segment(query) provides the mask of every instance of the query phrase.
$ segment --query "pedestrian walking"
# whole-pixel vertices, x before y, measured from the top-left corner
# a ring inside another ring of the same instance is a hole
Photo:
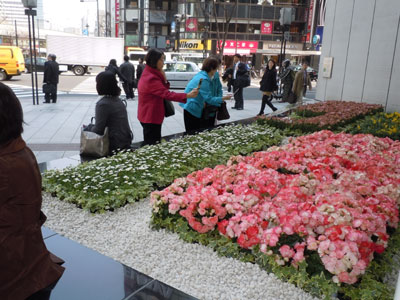
[[[138,86],[138,118],[143,128],[143,134],[144,140],[143,145],[154,144],[161,141],[161,128],[165,115],[164,100],[168,100],[177,102],[186,103],[186,98],[195,98],[198,94],[198,90],[194,89],[187,93],[177,93],[169,91],[170,86],[163,69],[165,57],[162,51],[155,49],[151,49],[146,56],[146,65],[140,79]]]
[[[27,146],[21,135],[23,131],[23,112],[20,102],[11,89],[0,82],[0,189],[1,193],[0,206],[0,299],[49,299],[51,291],[65,270],[61,265],[63,261],[50,253],[47,249],[43,239],[41,228],[47,218],[41,210],[42,198],[41,174],[35,156]]]
[[[132,63],[129,62],[129,56],[125,55],[124,58],[124,63],[121,64],[119,68],[120,73],[124,76],[125,80],[123,83],[123,87],[126,95],[126,99],[129,100],[133,100],[134,96],[135,97],[133,89],[134,88],[135,74],[135,68]]]
[[[136,73],[137,83],[140,79],[142,74],[145,67],[144,62],[142,58],[139,58],[138,63],[139,61],[139,63],[136,70]]]
[[[308,64],[307,62],[303,62],[302,67],[302,69],[298,71],[295,77],[292,92],[296,95],[297,101],[300,105],[302,104],[303,96],[307,95],[306,94],[307,88],[308,85],[310,91],[312,90],[312,86],[310,77],[308,73],[307,72]]]
[[[241,55],[239,54],[235,54],[234,57],[233,80],[234,94],[235,104],[233,108],[232,106],[232,109],[243,110],[244,106],[243,99],[243,89],[248,86],[250,85],[250,79],[247,68],[246,64],[245,64],[240,61],[241,57]]]
[[[108,66],[105,69],[105,71],[108,71],[114,74],[114,76],[117,75],[122,82],[126,82],[127,80],[121,73],[118,67],[117,62],[115,59],[111,59]]]
[[[285,102],[291,102],[290,99],[290,94],[292,93],[293,81],[294,83],[295,74],[290,64],[290,60],[288,59],[283,62],[283,68],[282,72],[280,76],[281,82],[283,84],[283,88],[282,101]]]
[[[268,63],[267,67],[260,82],[260,90],[261,90],[263,94],[261,108],[259,114],[258,112],[258,116],[263,115],[264,113],[265,106],[267,105],[273,110],[271,111],[276,111],[277,109],[271,102],[273,97],[272,93],[276,90],[277,90],[277,82],[276,77],[277,79],[276,65],[274,60],[270,59]]]
[[[186,104],[179,104],[184,110],[184,121],[186,133],[192,134],[214,126],[215,115],[217,110],[221,105],[223,101],[231,98],[231,96],[222,97],[222,85],[217,83],[215,77],[217,73],[219,65],[219,61],[213,57],[205,59],[202,66],[202,70],[194,76],[187,86],[184,92],[188,92],[196,88],[200,87],[197,96],[188,98]],[[215,106],[215,111],[206,110],[207,105]]]
[[[56,103],[57,101],[57,86],[59,82],[59,66],[57,62],[56,61],[56,55],[54,54],[49,54],[47,58],[49,60],[44,63],[44,69],[43,84],[45,84],[48,86],[44,89],[45,95],[45,99],[44,103],[50,103],[51,99],[52,103]]]
[[[95,113],[95,125],[88,130],[103,136],[106,126],[109,129],[110,153],[132,148],[131,147],[133,136],[129,123],[126,106],[120,99],[121,90],[118,86],[118,84],[114,74],[109,71],[105,71],[98,74],[96,78],[96,89],[99,96],[102,96],[96,104]]]

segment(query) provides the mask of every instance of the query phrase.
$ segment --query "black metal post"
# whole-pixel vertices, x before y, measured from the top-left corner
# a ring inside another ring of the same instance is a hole
[[[31,75],[32,91],[32,95],[33,105],[35,105],[35,90],[34,79],[33,68],[32,49],[32,45],[31,26],[30,17],[31,19],[30,11],[33,9],[26,9],[25,12],[26,15],[28,15],[28,20],[29,38],[30,57],[31,67],[32,65],[31,71]]]
[[[180,22],[182,22],[178,19],[176,20],[177,34],[177,51],[179,54],[180,50]]]
[[[14,20],[15,26],[15,31],[16,45],[18,48],[18,41],[17,26],[17,22],[18,21]]]
[[[99,2],[100,1],[96,0],[97,4],[97,35],[99,38],[100,34],[100,30],[99,15]]]
[[[35,13],[32,14],[32,31],[33,35],[34,55],[34,67],[35,77],[36,95],[36,102],[38,106],[39,104],[38,87],[37,70],[37,65],[36,48],[36,42],[35,33],[34,16],[36,15],[36,11],[35,10],[31,10]]]

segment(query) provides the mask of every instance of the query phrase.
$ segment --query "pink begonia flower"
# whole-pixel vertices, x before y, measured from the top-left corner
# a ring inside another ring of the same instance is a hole
[[[284,245],[279,248],[279,252],[281,253],[282,257],[291,258],[293,257],[295,253],[293,249],[289,246],[288,245]]]

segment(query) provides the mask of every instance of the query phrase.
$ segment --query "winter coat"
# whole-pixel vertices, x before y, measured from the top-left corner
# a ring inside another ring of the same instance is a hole
[[[105,68],[105,71],[108,71],[114,74],[114,75],[118,75],[119,79],[124,82],[128,82],[127,78],[122,74],[121,73],[118,67],[114,65],[110,64]]]
[[[140,79],[142,74],[145,67],[145,65],[143,64],[139,64],[137,67],[136,72],[136,77],[138,81]]]
[[[162,124],[165,114],[164,103],[164,99],[184,103],[186,102],[186,93],[177,93],[169,91],[169,82],[167,82],[162,73],[158,70],[149,66],[146,66],[141,76],[138,86],[138,118],[141,123]]]
[[[58,84],[59,82],[59,66],[57,62],[55,61],[49,60],[51,61],[46,61],[44,65],[44,73],[43,82],[45,83]]]
[[[0,300],[23,300],[40,290],[46,288],[60,278],[65,269],[52,261],[50,252],[46,248],[41,231],[41,227],[47,218],[41,211],[42,198],[41,183],[41,175],[35,157],[32,152],[26,145],[22,138],[19,137],[4,145],[0,145],[0,276]]]
[[[272,92],[276,90],[277,90],[277,83],[276,76],[277,78],[277,73],[275,69],[270,70],[272,69],[267,68],[263,75],[262,79],[260,82],[260,90],[264,92]]]
[[[126,80],[127,83],[132,84],[135,78],[135,68],[132,63],[128,62],[125,62],[121,64],[119,68],[120,73],[123,75]]]
[[[296,73],[295,79],[294,81],[292,90],[294,94],[298,97],[302,97],[303,96],[304,84],[304,70],[302,69]],[[309,74],[307,72],[306,85],[307,85],[311,88],[312,86]]]
[[[247,67],[245,64],[240,62],[238,65],[238,68],[236,72],[236,79],[234,79],[233,83],[234,87],[238,88],[242,88],[247,87],[250,81],[250,79]]]
[[[184,92],[188,93],[198,87],[200,79],[203,79],[197,98],[189,98],[186,104],[180,104],[181,108],[182,107],[195,117],[200,118],[202,117],[202,113],[206,103],[217,107],[221,106],[222,102],[222,96],[215,96],[212,91],[216,92],[216,86],[214,89],[212,81],[208,75],[207,71],[201,71],[196,74],[188,84]],[[218,76],[218,81],[220,76],[216,73],[213,77]]]
[[[102,136],[106,127],[108,127],[109,131],[110,151],[121,149],[130,149],[133,137],[128,120],[127,112],[125,104],[120,100],[118,96],[104,96],[96,103],[95,116],[95,126],[90,130]]]

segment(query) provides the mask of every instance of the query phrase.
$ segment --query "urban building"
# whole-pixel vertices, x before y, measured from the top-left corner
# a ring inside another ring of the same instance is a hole
[[[328,0],[326,6],[326,15],[318,84],[316,98],[320,100],[344,100],[380,104],[389,112],[400,111],[400,104],[399,100],[400,90],[400,1],[396,0]]]

